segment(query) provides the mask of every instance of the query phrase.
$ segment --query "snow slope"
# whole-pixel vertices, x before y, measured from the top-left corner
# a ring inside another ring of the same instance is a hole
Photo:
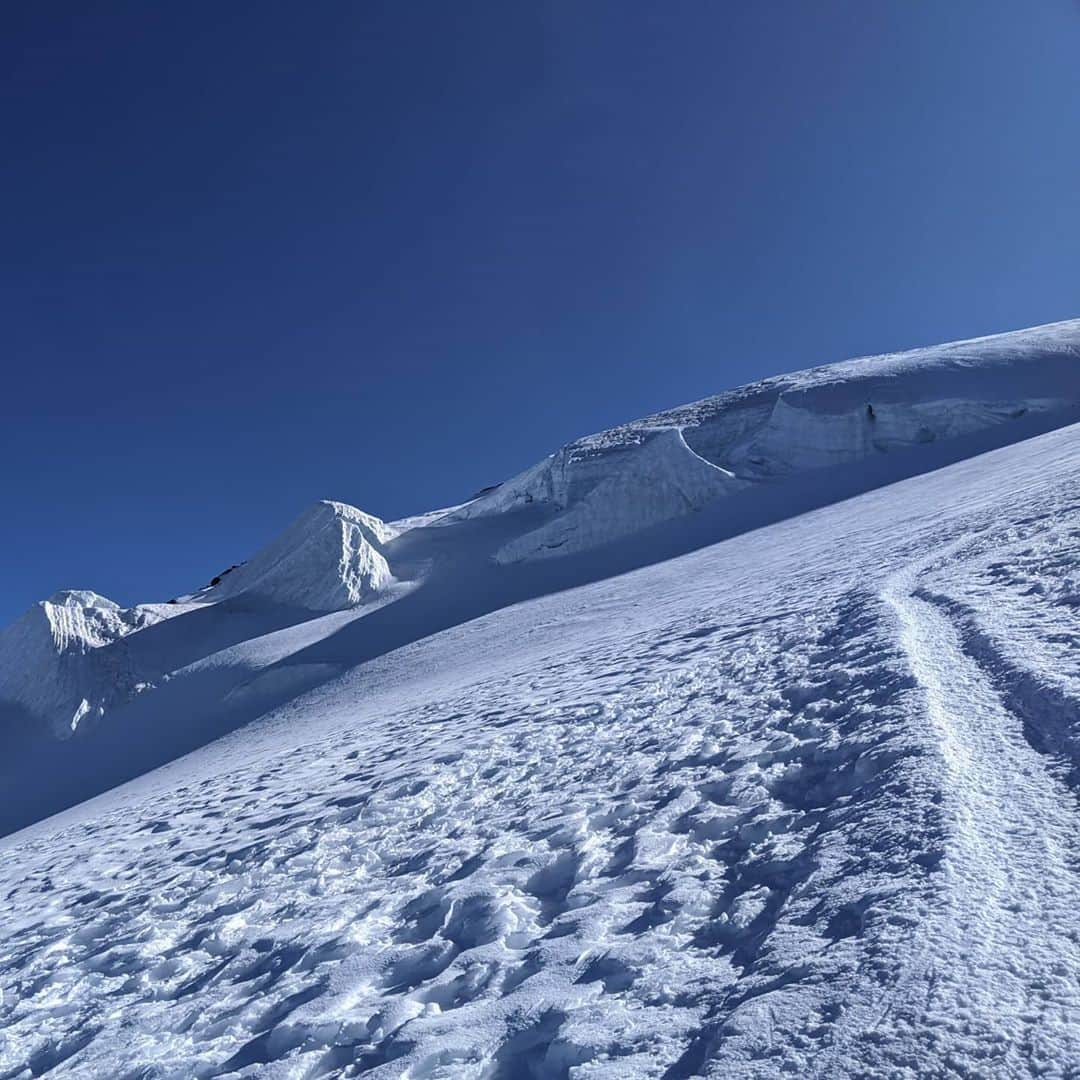
[[[268,707],[351,664],[500,606],[618,572],[1080,419],[1080,320],[967,342],[845,362],[773,378],[573,442],[532,468],[464,505],[390,524],[342,502],[318,502],[248,561],[220,573],[209,586],[169,604],[142,605],[127,612],[92,593],[69,592],[36,608],[0,635],[0,717],[1,783],[20,784],[27,758],[58,776],[54,793],[22,791],[0,813],[0,832],[26,822],[153,766],[263,712]],[[328,636],[342,644],[332,659],[282,673],[282,659]],[[98,629],[88,635],[52,630],[57,619],[81,610]],[[337,612],[373,621],[344,635]]]
[[[0,1076],[724,1077],[1069,1076],[1080,1056],[1080,898],[1076,875],[1080,605],[1080,425],[1061,427],[1076,411],[1080,322],[830,367],[768,381],[580,441],[472,503],[389,525],[343,504],[320,503],[252,559],[179,602],[124,610],[91,593],[61,593],[3,633],[0,654],[6,824],[38,823],[0,841]]]
[[[1080,1055],[1076,759],[1080,427],[1071,427],[609,580],[509,607],[389,653],[331,681],[209,748],[5,841],[1,874],[7,913],[0,938],[0,1076],[500,1077],[1067,1076]]]

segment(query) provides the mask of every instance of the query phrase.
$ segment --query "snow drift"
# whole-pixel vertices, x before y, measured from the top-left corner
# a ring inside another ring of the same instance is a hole
[[[146,604],[126,610],[107,598],[85,590],[65,590],[38,604],[0,634],[0,722],[4,703],[41,723],[59,738],[88,735],[107,713],[130,703],[137,695],[154,690],[201,659],[218,653],[238,636],[249,639],[313,615],[376,603],[395,583],[383,550],[394,531],[378,518],[341,503],[322,501],[311,507],[249,561],[222,574],[213,585],[166,604]],[[128,638],[169,619],[175,627]]]

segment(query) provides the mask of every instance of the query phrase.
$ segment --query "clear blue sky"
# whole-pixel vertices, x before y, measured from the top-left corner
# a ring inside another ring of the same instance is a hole
[[[608,0],[536,2],[103,3],[10,6],[0,49],[3,146],[0,281],[5,353],[0,410],[0,622],[60,587],[89,587],[122,601],[168,598],[249,554],[313,499],[333,496],[389,518],[455,501],[522,468],[574,436],[776,371],[1080,315],[1080,7],[1072,0],[794,0],[764,3]]]

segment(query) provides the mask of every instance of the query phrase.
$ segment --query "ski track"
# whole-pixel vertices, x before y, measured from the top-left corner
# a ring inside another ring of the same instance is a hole
[[[0,1079],[47,1075],[120,1078],[369,1076],[499,1078],[1073,1076],[1080,1057],[1076,769],[1075,586],[1068,577],[1080,531],[1066,481],[1043,483],[1047,465],[1071,460],[1061,434],[1030,452],[1008,484],[971,464],[609,582],[531,605],[521,617],[499,613],[414,651],[419,665],[445,640],[473,653],[515,640],[493,671],[394,699],[362,696],[354,682],[316,698],[322,718],[303,731],[279,718],[197,755],[189,764],[10,839],[0,849]],[[1030,656],[1072,659],[1057,671],[1029,666]],[[901,529],[912,516],[898,489],[917,495],[923,517]]]

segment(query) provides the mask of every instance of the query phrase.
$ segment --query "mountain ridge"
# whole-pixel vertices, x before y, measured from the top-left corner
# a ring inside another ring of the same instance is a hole
[[[185,727],[209,737],[245,722],[290,694],[381,653],[507,604],[617,573],[1080,419],[1080,319],[1020,331],[831,364],[766,379],[574,440],[529,468],[463,504],[388,523],[345,502],[317,501],[254,555],[188,596],[124,609],[97,594],[69,591],[55,608],[64,628],[59,637],[33,630],[51,602],[43,602],[0,633],[0,733],[16,763],[28,741],[37,759],[48,761],[58,739],[101,748],[65,765],[74,795],[93,793],[84,777],[100,767],[109,728],[121,742],[147,743],[131,767],[137,771],[169,760],[148,743],[149,733],[177,727],[161,744],[181,753],[198,744],[181,736]]]

